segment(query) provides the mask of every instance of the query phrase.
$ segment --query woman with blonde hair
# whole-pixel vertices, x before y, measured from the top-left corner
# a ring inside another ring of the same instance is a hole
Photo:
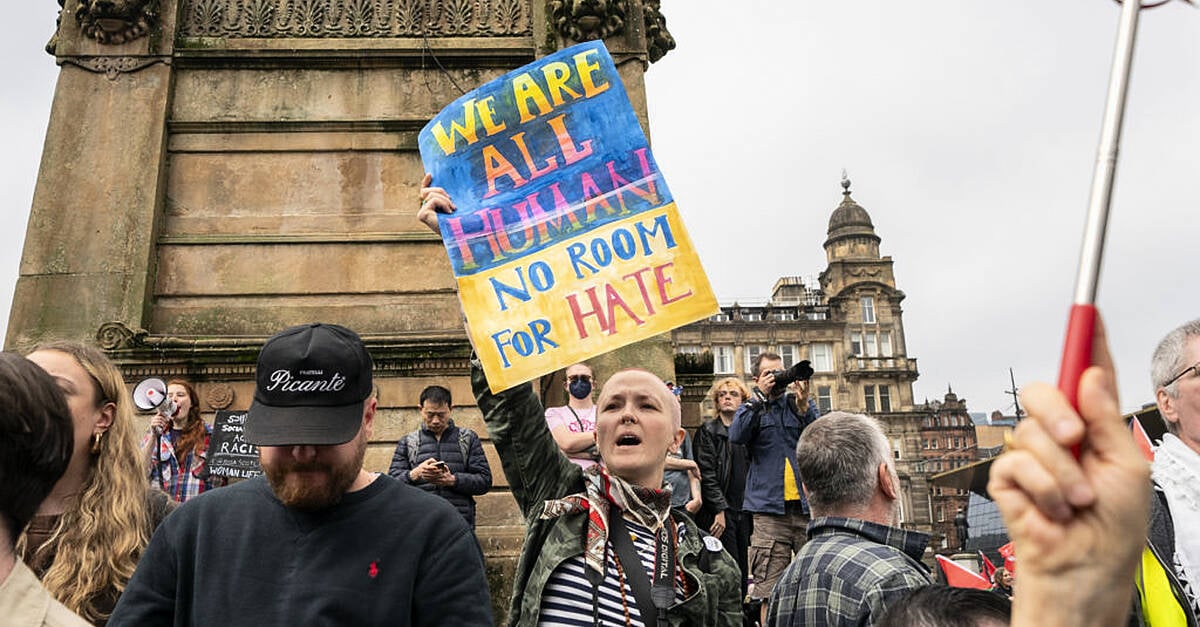
[[[74,427],[73,453],[66,472],[42,503],[18,545],[18,551],[56,599],[87,620],[103,626],[128,581],[156,526],[172,507],[164,493],[146,490],[145,469],[137,447],[137,428],[129,394],[119,370],[98,348],[70,342],[54,342],[40,345],[26,357],[51,374],[65,394]]]
[[[146,432],[141,443],[142,458],[148,460],[150,482],[153,487],[160,488],[175,501],[182,502],[214,487],[213,477],[209,477],[206,459],[212,429],[201,418],[197,393],[191,384],[181,379],[173,379],[167,385],[167,399],[172,403],[159,409],[151,422],[151,429]]]

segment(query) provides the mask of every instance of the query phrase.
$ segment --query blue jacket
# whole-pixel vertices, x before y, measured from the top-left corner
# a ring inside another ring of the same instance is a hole
[[[401,481],[441,496],[454,505],[472,528],[475,524],[475,502],[473,496],[485,494],[492,485],[491,471],[478,436],[471,430],[458,428],[451,419],[439,439],[424,427],[418,428],[419,447],[413,464],[407,444],[408,436],[401,438],[397,446],[388,474]],[[456,480],[455,485],[447,487],[436,486],[423,480],[413,481],[408,472],[429,457],[444,461]],[[460,431],[465,435],[468,453],[465,460],[460,445]]]
[[[760,404],[748,402],[739,407],[729,428],[729,442],[745,445],[750,459],[742,511],[783,515],[785,510],[783,477],[785,460],[790,464],[798,485],[800,480],[796,457],[797,442],[803,429],[818,418],[816,404],[810,400],[806,413],[800,417],[792,408],[791,393]],[[802,510],[807,515],[808,507],[801,489]]]

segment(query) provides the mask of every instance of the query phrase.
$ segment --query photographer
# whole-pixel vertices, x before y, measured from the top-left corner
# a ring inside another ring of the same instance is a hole
[[[818,417],[816,406],[807,399],[807,381],[813,373],[807,362],[801,362],[785,372],[781,356],[766,351],[759,355],[752,367],[752,374],[755,378],[755,397],[739,407],[728,430],[730,443],[746,445],[750,460],[742,509],[753,514],[753,527],[748,557],[754,586],[748,593],[751,601],[760,603],[769,597],[780,576],[805,541],[809,512],[800,487],[795,450],[801,432]],[[787,392],[788,383],[798,382],[801,394],[797,396]]]

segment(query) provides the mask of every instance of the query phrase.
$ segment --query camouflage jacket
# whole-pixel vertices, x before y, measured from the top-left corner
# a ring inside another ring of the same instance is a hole
[[[505,475],[525,519],[527,528],[523,549],[517,568],[508,621],[510,627],[538,625],[542,592],[554,569],[568,559],[583,554],[586,514],[570,514],[554,519],[539,519],[545,501],[580,492],[584,489],[582,470],[561,453],[546,425],[543,406],[528,382],[495,395],[491,394],[482,371],[475,361],[472,368],[472,385],[490,435],[501,459]],[[686,519],[687,532],[680,538],[678,556],[686,577],[696,584],[696,592],[669,609],[670,625],[741,626],[740,571],[731,556],[722,550],[700,558],[706,550],[702,532],[691,520]]]

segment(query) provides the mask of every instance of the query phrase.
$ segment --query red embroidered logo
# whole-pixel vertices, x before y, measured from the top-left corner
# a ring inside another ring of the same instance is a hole
[[[377,577],[379,570],[376,561],[372,561],[369,566],[368,573],[369,577],[373,579]]]

